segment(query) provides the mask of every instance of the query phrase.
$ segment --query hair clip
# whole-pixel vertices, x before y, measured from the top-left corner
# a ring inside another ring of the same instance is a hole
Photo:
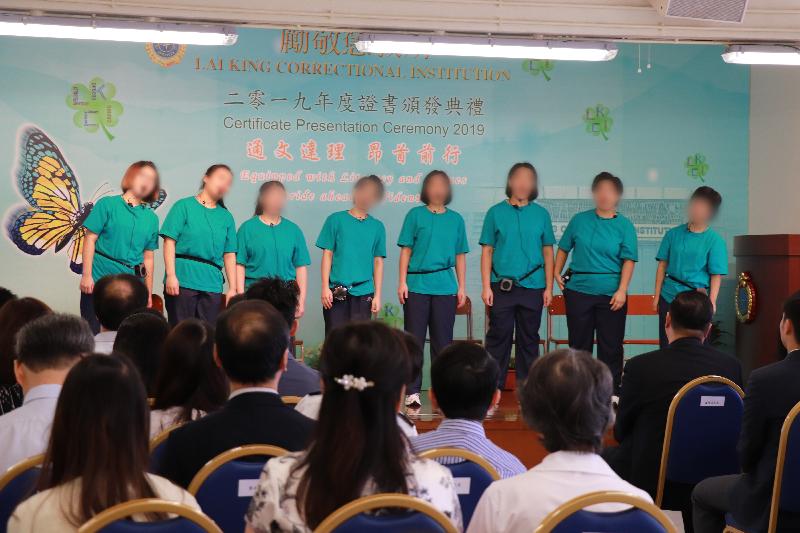
[[[363,377],[356,377],[350,374],[346,374],[341,377],[333,379],[334,381],[342,386],[346,392],[352,388],[360,392],[367,388],[372,387],[376,384],[372,381],[368,381]]]

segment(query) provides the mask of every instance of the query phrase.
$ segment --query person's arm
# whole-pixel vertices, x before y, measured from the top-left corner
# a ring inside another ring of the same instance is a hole
[[[296,313],[296,318],[300,318],[304,315],[306,298],[308,281],[308,270],[306,265],[296,267],[295,272],[296,281],[299,289],[298,300],[298,307]]]
[[[223,254],[223,260],[225,273],[228,280],[228,291],[226,295],[226,302],[238,293],[238,279],[237,275],[236,252],[227,252]]]
[[[179,281],[176,275],[176,259],[175,255],[176,245],[176,240],[165,236],[163,250],[166,277],[165,284],[165,293],[172,296],[178,296],[180,288]]]
[[[399,273],[398,286],[398,297],[401,304],[405,304],[408,295],[407,274],[412,251],[411,247],[402,247],[400,252],[398,272]]]
[[[620,282],[617,290],[612,297],[610,301],[612,311],[616,311],[622,308],[625,304],[627,300],[627,293],[630,281],[633,274],[635,263],[633,260],[627,259],[623,263],[622,270],[621,268]]]
[[[556,254],[553,277],[561,291],[565,290],[564,289],[565,285],[562,275],[563,270],[568,256],[568,252],[564,251],[563,249],[559,248]]]
[[[721,285],[722,279],[722,275],[716,274],[710,276],[709,298],[712,304],[714,312],[716,313],[717,305],[717,300],[719,293]]]
[[[82,293],[91,294],[93,291],[94,285],[92,272],[93,268],[93,261],[95,250],[95,246],[98,235],[86,229],[82,252],[82,275],[80,283],[80,289]]]
[[[762,392],[758,382],[758,374],[754,373],[747,384],[738,449],[742,472],[749,473],[756,468],[763,453],[769,425],[768,420],[765,416],[765,408],[761,405],[762,399]]]
[[[457,295],[457,305],[460,306],[464,305],[466,298],[466,290],[465,286],[466,282],[466,253],[461,253],[456,255],[456,263],[455,268],[458,286]]]
[[[376,314],[380,311],[381,305],[382,287],[384,264],[384,257],[374,256],[373,269],[374,291],[371,308],[371,313]]]
[[[145,250],[143,253],[143,263],[146,271],[145,284],[148,290],[148,308],[152,305],[153,278],[154,272],[154,250]]]
[[[552,245],[544,245],[542,251],[544,263],[545,283],[545,289],[543,295],[543,305],[546,309],[552,303],[553,291],[553,282],[555,269],[554,266],[554,254]]]
[[[641,401],[642,385],[638,366],[633,358],[626,366],[622,381],[619,397],[619,406],[614,426],[614,437],[620,443],[631,434],[634,428],[641,410]]]
[[[493,292],[491,286],[491,274],[494,248],[489,245],[483,245],[481,251],[481,259],[480,263],[481,267],[482,297],[484,304],[491,307],[493,304]]]
[[[664,260],[659,260],[655,278],[654,296],[653,301],[653,310],[658,311],[659,301],[663,285],[666,275],[666,271],[668,266],[668,262]]]
[[[332,250],[324,249],[322,254],[321,265],[321,302],[324,309],[330,309],[333,305],[333,295],[330,286],[330,275],[332,264],[333,252]]]
[[[238,293],[244,293],[245,275],[245,266],[241,264],[236,264],[236,289]]]

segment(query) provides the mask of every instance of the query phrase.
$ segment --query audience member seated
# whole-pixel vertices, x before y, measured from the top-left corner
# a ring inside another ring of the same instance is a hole
[[[402,402],[411,373],[411,365],[402,342],[389,327],[379,322],[364,322],[345,325],[330,332],[322,349],[320,368],[325,391],[313,440],[307,451],[272,459],[266,463],[246,517],[247,532],[279,531],[310,532],[336,509],[360,497],[375,493],[403,493],[426,500],[449,517],[457,528],[461,530],[461,512],[452,476],[447,468],[431,460],[418,459],[409,449],[396,421],[396,414]]]
[[[164,459],[166,477],[186,488],[196,473],[211,459],[221,453],[235,447],[250,444],[275,445],[294,452],[306,447],[314,422],[283,403],[277,391],[280,379],[286,368],[289,342],[289,329],[283,316],[266,302],[255,300],[241,302],[231,307],[219,316],[215,333],[216,359],[229,379],[231,392],[228,402],[219,410],[173,431],[167,441]]]
[[[604,457],[620,476],[655,497],[667,416],[671,401],[679,390],[691,380],[708,375],[719,375],[741,385],[742,381],[741,365],[737,359],[704,343],[711,328],[713,307],[708,295],[697,291],[679,293],[671,303],[666,317],[665,328],[669,343],[665,348],[631,358],[625,366],[614,434],[620,446],[606,450]],[[665,492],[664,508],[684,511],[684,523],[691,524],[691,486],[670,483]]]
[[[549,454],[541,462],[526,473],[493,483],[482,496],[469,525],[468,533],[531,533],[546,515],[573,498],[597,491],[622,491],[652,502],[649,494],[620,479],[599,455],[605,433],[613,419],[611,400],[613,388],[612,376],[606,365],[585,352],[564,348],[539,357],[531,367],[528,377],[519,392],[521,406],[526,422],[539,436]],[[598,512],[620,511],[626,507],[613,504],[593,507]]]
[[[159,498],[199,508],[193,496],[163,478],[146,473],[149,461],[148,418],[145,390],[132,363],[123,357],[99,355],[90,355],[77,364],[66,379],[57,407],[40,483],[40,491],[19,505],[9,520],[8,533],[35,532],[76,532],[79,526],[95,515],[117,504],[138,498]]]
[[[496,445],[486,437],[482,422],[490,407],[499,401],[500,392],[497,388],[499,368],[496,362],[482,346],[469,342],[456,342],[444,349],[435,359],[431,367],[431,387],[429,394],[433,407],[441,410],[445,417],[436,430],[411,438],[411,446],[417,454],[434,448],[453,447],[471,451],[487,459],[504,479],[525,472],[525,467],[516,457]]]
[[[26,458],[44,452],[49,436],[57,401],[65,378],[72,367],[80,358],[93,350],[94,344],[92,333],[87,323],[80,318],[72,315],[50,314],[39,318],[25,325],[17,335],[14,372],[25,396],[22,406],[0,417],[0,473]]]
[[[112,351],[126,355],[136,366],[143,381],[148,396],[152,396],[155,378],[163,344],[170,330],[170,326],[162,314],[152,309],[146,309],[129,316],[122,321],[116,334]]]
[[[147,307],[148,293],[146,286],[135,276],[128,274],[117,274],[100,278],[94,286],[93,295],[94,310],[100,324],[100,331],[95,337],[95,352],[108,354],[112,352],[117,332],[122,322],[131,315]]]
[[[720,532],[725,524],[725,514],[730,512],[739,528],[748,531],[766,531],[768,522],[781,428],[788,413],[800,400],[800,291],[785,302],[779,330],[782,342],[788,353],[784,360],[753,370],[747,383],[742,426],[738,449],[743,474],[709,478],[699,483],[692,494],[694,514],[694,528],[696,533]],[[778,531],[800,531],[800,514],[782,512],[778,524]]]
[[[284,317],[290,329],[290,335],[293,339],[299,324],[295,316],[298,308],[299,288],[296,282],[287,282],[278,278],[263,278],[249,287],[245,295],[248,300],[256,299],[265,301],[277,309]],[[281,377],[278,393],[285,396],[303,396],[321,391],[319,372],[296,360],[290,351],[286,370]]]
[[[17,383],[14,371],[15,347],[15,339],[18,331],[25,325],[35,319],[52,312],[46,304],[34,298],[13,298],[0,305],[0,416],[22,405],[23,399],[22,387]]]
[[[0,308],[6,303],[13,300],[17,299],[17,295],[8,289],[0,286]]]
[[[207,322],[196,319],[188,319],[179,323],[169,334],[164,342],[153,392],[154,400],[150,420],[150,433],[152,437],[172,426],[194,420],[218,409],[224,404],[228,394],[227,380],[223,372],[214,362],[214,329]]]

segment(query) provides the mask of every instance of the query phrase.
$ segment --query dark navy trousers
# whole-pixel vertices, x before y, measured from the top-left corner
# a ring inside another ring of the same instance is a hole
[[[96,335],[100,330],[100,325],[94,310],[93,299],[93,294],[89,294],[81,292],[80,303],[80,311],[81,317],[87,321],[92,331]]]
[[[196,318],[207,322],[214,325],[221,310],[223,299],[223,294],[195,290],[181,287],[178,296],[172,296],[164,292],[164,302],[169,324],[173,327],[183,320],[191,318]]]
[[[427,333],[430,333],[431,361],[435,358],[441,350],[453,342],[453,330],[457,305],[457,297],[453,295],[431,295],[409,292],[404,308],[404,324],[405,330],[415,336],[423,350],[418,352],[418,357],[424,357],[424,348]],[[419,393],[422,385],[422,371],[416,379],[408,388],[407,394]],[[418,367],[422,367],[421,360]]]
[[[331,330],[340,325],[353,321],[367,320],[371,319],[371,309],[373,294],[357,296],[350,295],[344,300],[338,300],[334,299],[331,309],[323,309],[323,315],[325,326],[325,332],[326,336]]]

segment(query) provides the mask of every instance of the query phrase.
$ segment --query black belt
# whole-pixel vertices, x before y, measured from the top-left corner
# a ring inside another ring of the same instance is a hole
[[[103,257],[119,264],[126,267],[127,268],[133,270],[134,266],[126,263],[105,253],[100,250],[96,248],[95,249],[95,253]]]
[[[329,287],[329,288],[340,287],[345,287],[349,289],[358,286],[362,285],[371,281],[371,279],[367,279],[367,280],[360,281],[352,283],[348,285],[347,285],[343,283],[334,282],[330,282]]]
[[[133,271],[134,275],[140,278],[146,278],[147,274],[147,270],[143,264],[130,265],[122,261],[107,254],[96,248],[95,249],[95,253],[105,258],[123,266]]]
[[[191,255],[185,254],[180,254],[176,253],[175,256],[177,258],[189,260],[213,266],[222,273],[223,267],[210,260],[203,258]]]
[[[453,268],[452,266],[449,266],[445,267],[431,270],[415,271],[408,271],[407,274],[429,274],[444,271],[449,270]]]
[[[666,277],[671,280],[692,290],[703,289],[707,289],[707,287],[699,287],[692,285],[687,282],[669,274],[666,274]]]
[[[544,266],[540,264],[519,278],[515,280],[518,283],[529,277],[535,273]],[[500,276],[492,266],[492,271],[495,276],[499,278],[503,278],[503,276]],[[512,277],[508,279],[513,279]]]
[[[571,279],[573,275],[577,274],[596,275],[620,275],[622,272],[603,272],[581,271],[575,271],[570,268],[568,268],[562,276],[562,280],[566,283]]]

